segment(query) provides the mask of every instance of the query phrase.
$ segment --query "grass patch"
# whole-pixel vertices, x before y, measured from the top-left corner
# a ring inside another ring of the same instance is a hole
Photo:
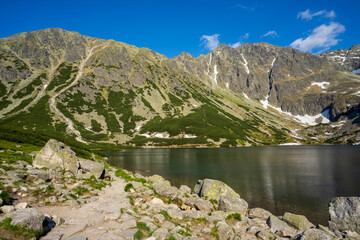
[[[11,204],[11,200],[9,195],[8,192],[3,190],[0,194],[0,199],[2,199],[3,203],[3,205],[9,205]]]
[[[151,231],[150,230],[150,229],[146,224],[142,222],[138,222],[136,225],[136,228],[139,230],[135,233],[134,238],[136,239],[140,239],[144,238],[149,235]]]
[[[18,237],[20,236],[25,238],[26,239],[34,238],[38,239],[43,235],[43,231],[36,231],[27,229],[23,227],[15,226],[11,225],[12,218],[6,218],[0,223],[0,227],[3,229],[8,230],[14,233],[15,236]]]
[[[115,171],[115,175],[116,177],[120,177],[122,178],[126,181],[133,181],[137,182],[146,183],[146,180],[143,178],[137,178],[133,177],[128,174],[123,170],[121,169],[117,169],[116,173]]]
[[[81,186],[78,186],[72,190],[79,196],[82,196],[86,194],[90,194],[90,193],[89,189],[86,188]]]
[[[134,205],[134,200],[131,196],[127,196],[128,200],[129,198],[129,202],[133,207]]]
[[[130,192],[130,189],[134,189],[133,185],[130,183],[129,183],[124,187],[124,191],[126,192]]]
[[[234,220],[238,221],[242,221],[241,215],[238,213],[234,213],[229,215],[228,215],[226,219],[226,220],[231,221],[236,221]]]
[[[168,213],[164,210],[163,210],[158,213],[161,214],[165,217],[165,220],[170,220],[171,218]]]

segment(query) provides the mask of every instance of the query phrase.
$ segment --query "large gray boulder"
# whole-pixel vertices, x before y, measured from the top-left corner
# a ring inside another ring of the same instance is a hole
[[[218,180],[209,179],[206,179],[202,180],[198,180],[198,182],[195,186],[193,190],[193,192],[197,194],[201,197],[207,197],[219,201],[220,197],[223,195],[230,197],[240,198],[239,194],[238,194],[231,188],[226,184]]]
[[[225,195],[224,195],[220,197],[219,202],[219,210],[226,212],[236,212],[242,214],[240,215],[244,215],[246,212],[248,208],[248,203],[244,200],[240,198],[233,197],[229,197]]]
[[[79,177],[87,178],[93,175],[97,178],[102,178],[104,175],[105,174],[104,165],[100,163],[93,161],[79,158],[79,164],[80,164],[78,173]]]
[[[294,229],[290,228],[288,224],[280,219],[273,215],[271,215],[267,220],[267,224],[274,233],[282,232],[281,233],[281,235],[286,236],[292,236],[294,235],[296,231]]]
[[[54,169],[59,171],[63,171],[63,170],[72,172],[75,175],[77,175],[79,167],[79,161],[74,152],[69,147],[64,144],[53,139],[50,139],[46,144],[37,154],[33,162],[33,166],[37,168],[42,168],[44,167],[50,169]]]
[[[198,210],[202,211],[209,212],[213,210],[213,206],[209,201],[196,197],[192,197],[190,198],[186,198],[184,203],[189,206]]]
[[[23,227],[27,229],[32,230],[39,232],[43,230],[43,222],[45,218],[44,214],[38,210],[34,208],[27,208],[23,209],[19,209],[7,215],[6,217],[10,217],[12,220],[10,224],[14,226]]]
[[[330,216],[329,221],[329,225],[330,229],[335,230],[349,230],[354,231],[360,234],[360,197],[336,197],[331,200],[329,204],[329,214]]]
[[[334,239],[323,231],[320,230],[315,228],[311,228],[304,231],[300,234],[296,236],[296,240],[329,240]]]
[[[283,220],[289,224],[302,231],[308,229],[312,227],[314,227],[314,225],[310,222],[308,220],[305,216],[301,215],[298,215],[286,212],[283,217]]]
[[[260,208],[251,208],[248,213],[248,216],[252,218],[267,219],[272,215],[271,212],[268,211],[264,209]]]

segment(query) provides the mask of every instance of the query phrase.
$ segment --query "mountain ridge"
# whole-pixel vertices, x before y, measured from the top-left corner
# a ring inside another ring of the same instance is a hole
[[[345,135],[337,142],[357,141],[358,131],[359,98],[356,94],[359,89],[360,79],[357,75],[345,72],[339,65],[323,57],[301,52],[291,48],[283,48],[265,43],[245,44],[235,49],[223,44],[210,53],[196,58],[185,52],[171,59],[146,48],[139,48],[125,43],[89,37],[59,29],[46,29],[33,32],[21,33],[0,40],[0,90],[2,94],[0,105],[1,126],[29,129],[36,131],[65,132],[80,141],[88,143],[109,143],[141,146],[164,145],[215,145],[232,146],[277,144],[284,142],[318,142],[305,133],[304,137],[290,132],[304,128],[295,116],[316,116],[310,121],[326,122],[322,112],[332,121],[346,121],[349,126],[344,133],[336,127],[333,134]],[[36,114],[42,112],[45,116],[42,120]]]

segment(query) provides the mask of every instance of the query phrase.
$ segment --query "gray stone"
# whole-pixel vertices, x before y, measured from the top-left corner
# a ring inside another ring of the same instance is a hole
[[[157,193],[173,199],[180,198],[182,194],[181,193],[176,187],[172,186],[171,185],[169,181],[161,181],[153,184],[153,187],[154,189]]]
[[[213,210],[213,205],[208,201],[200,198],[196,198],[192,197],[191,198],[187,198],[184,203],[189,206],[198,210],[203,211],[209,212]]]
[[[240,198],[239,194],[238,194],[226,184],[218,180],[209,179],[206,179],[202,180],[198,180],[198,182],[195,186],[193,192],[197,194],[201,197],[206,197],[217,200],[218,201],[222,195],[228,196],[229,197],[233,197]]]
[[[165,221],[165,217],[161,214],[155,214],[153,217],[155,221],[156,221],[160,224],[161,224]]]
[[[287,222],[289,224],[302,231],[312,227],[314,227],[314,225],[310,222],[308,220],[305,216],[301,215],[298,215],[286,212],[283,217],[283,221]]]
[[[0,208],[3,204],[3,201],[1,197],[0,200]]]
[[[53,139],[50,139],[46,144],[37,154],[33,162],[33,166],[37,168],[42,168],[44,167],[50,169],[55,169],[60,171],[64,171],[63,170],[72,172],[75,175],[77,175],[79,166],[79,161],[75,153],[69,147],[64,145],[64,144]]]
[[[125,240],[133,240],[134,238],[135,233],[139,230],[137,229],[126,229],[128,230],[120,231],[118,234],[122,236]]]
[[[23,227],[27,229],[37,231],[41,231],[43,228],[43,222],[45,218],[44,214],[42,213],[38,210],[34,208],[24,208],[26,209],[22,209],[16,210],[17,211],[11,213],[8,217],[12,218],[11,225],[16,226]]]
[[[25,202],[21,202],[23,203],[19,203],[15,205],[15,209],[17,210],[18,209],[23,209],[27,207],[29,205]]]
[[[182,193],[185,193],[190,194],[191,192],[191,188],[185,185],[181,185],[179,189]]]
[[[312,228],[304,231],[300,234],[296,236],[296,240],[331,240],[331,237],[324,232],[318,229]]]
[[[79,236],[75,236],[73,237],[68,238],[65,240],[88,240],[88,238],[86,237]]]
[[[250,209],[248,213],[249,217],[256,218],[265,219],[265,220],[269,218],[272,214],[268,211],[261,208],[253,208],[251,209]]]
[[[127,229],[134,228],[136,227],[136,223],[135,219],[131,219],[126,221],[125,221],[120,224],[119,223],[118,229],[123,230]]]
[[[232,239],[234,237],[234,233],[231,227],[225,222],[218,222],[216,225],[219,235],[219,236],[221,240],[225,240]]]
[[[171,229],[175,228],[175,224],[171,222],[167,221],[165,221],[161,226],[162,228]]]
[[[79,158],[79,165],[80,163],[78,174],[79,172],[79,177],[85,178],[89,178],[92,174],[93,175],[97,178],[103,178],[105,173],[104,165],[100,163],[93,161],[88,160]]]
[[[168,238],[169,234],[168,230],[165,228],[159,228],[153,232],[152,237],[153,237],[158,240],[164,240]]]
[[[220,197],[219,202],[219,210],[227,212],[236,212],[242,214],[240,215],[244,215],[246,212],[248,208],[248,203],[244,200],[240,198],[233,197],[229,197],[225,195],[224,195]]]
[[[177,209],[170,209],[167,211],[170,217],[174,219],[181,220],[183,219],[183,215],[181,210]]]
[[[1,207],[1,211],[6,214],[14,211],[15,209],[15,207],[11,205],[5,205]]]
[[[329,214],[330,216],[329,221],[329,225],[330,229],[335,230],[349,230],[354,231],[360,234],[360,197],[336,197],[331,200],[329,204]]]
[[[277,231],[285,232],[291,236],[295,231],[290,228],[287,223],[281,220],[275,216],[271,215],[267,220],[267,223],[268,225],[274,233],[279,232]]]
[[[55,232],[50,232],[45,236],[40,239],[43,240],[61,240],[64,234],[63,233]]]

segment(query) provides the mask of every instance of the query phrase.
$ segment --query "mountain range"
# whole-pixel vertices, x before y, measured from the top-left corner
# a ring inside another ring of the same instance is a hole
[[[148,147],[159,146],[239,146],[287,144],[360,144],[360,45],[355,45],[347,50],[330,51],[320,54],[305,53],[289,47],[280,47],[264,43],[246,43],[235,49],[223,43],[210,53],[195,58],[185,51],[175,58],[169,58],[146,48],[140,48],[121,42],[94,38],[55,28],[21,33],[0,40],[0,127],[4,129],[15,129],[50,135],[63,135],[83,143],[98,146],[105,144]]]

